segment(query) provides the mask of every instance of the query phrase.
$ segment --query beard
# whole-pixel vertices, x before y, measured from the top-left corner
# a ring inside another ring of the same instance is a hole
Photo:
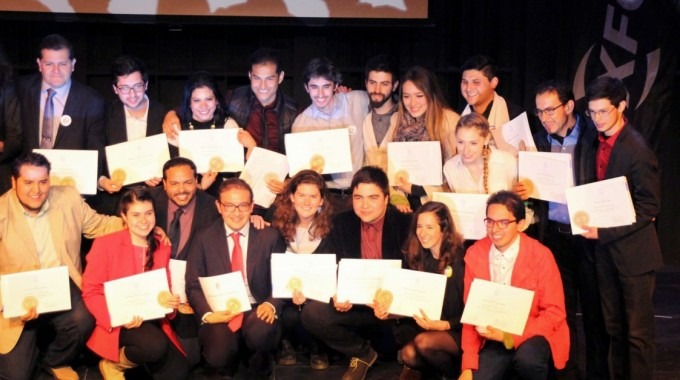
[[[391,99],[393,98],[394,93],[390,93],[388,96],[384,96],[384,94],[380,93],[371,93],[369,94],[370,104],[371,108],[376,109],[381,107]],[[383,97],[378,101],[375,101],[373,97],[375,95],[379,95]]]

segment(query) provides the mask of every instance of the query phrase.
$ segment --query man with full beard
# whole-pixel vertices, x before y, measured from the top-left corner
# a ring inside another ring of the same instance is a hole
[[[370,58],[365,67],[365,81],[366,89],[370,99],[370,107],[371,111],[366,117],[363,124],[364,146],[365,152],[364,165],[377,166],[387,172],[387,145],[390,141],[397,121],[397,102],[394,95],[399,85],[397,68],[391,58],[383,54]]]

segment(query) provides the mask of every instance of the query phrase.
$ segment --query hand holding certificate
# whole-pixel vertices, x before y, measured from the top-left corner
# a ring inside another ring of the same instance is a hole
[[[89,195],[94,195],[97,191],[98,151],[94,150],[73,150],[51,149],[34,149],[33,152],[41,154],[49,160],[51,165],[50,176],[50,184],[54,185],[71,186],[76,188],[80,194]]]
[[[288,160],[291,177],[301,170],[310,169],[322,174],[353,172],[349,133],[347,128],[327,130],[286,134],[285,139],[286,153]]]
[[[441,193],[435,192],[433,195],[433,201],[443,202],[449,208],[456,227],[461,234],[467,239],[477,240],[486,236],[487,232],[483,221],[486,217],[486,202],[489,196],[488,194]]]
[[[104,291],[112,327],[122,326],[132,321],[134,317],[140,317],[144,320],[150,320],[163,318],[168,313],[172,312],[172,308],[163,307],[167,302],[167,298],[172,296],[169,291],[166,269],[158,269],[110,281],[104,283]]]
[[[527,322],[534,295],[534,291],[498,284],[493,282],[475,278],[470,288],[462,317],[460,322],[484,328],[490,326],[515,335],[522,335]]]
[[[237,137],[239,128],[220,128],[216,129],[196,130],[188,130],[180,131],[178,140],[179,142],[179,155],[193,160],[197,167],[198,173],[215,172],[238,172],[242,170],[244,166],[244,147],[239,142]]]
[[[307,298],[327,303],[336,292],[336,271],[337,267],[335,254],[271,254],[271,271],[273,294],[273,298],[291,298],[294,291],[299,291]]]
[[[106,157],[111,180],[121,186],[145,181],[154,177],[162,177],[162,170],[164,163],[170,159],[166,135],[162,134],[112,145],[106,147]]]
[[[444,300],[444,296],[446,284],[446,276],[439,274],[403,269],[388,269],[383,279],[379,294],[386,295],[389,300],[388,310],[390,314],[406,316],[421,315],[421,310],[428,316],[433,319],[439,319],[441,315]]]
[[[442,165],[441,146],[438,141],[421,141],[417,142],[390,142],[387,147],[388,163],[388,176],[391,186],[396,186],[399,182],[399,177],[403,177],[403,180],[419,185],[430,185],[437,186],[441,185],[443,181],[442,174]]]
[[[561,203],[566,203],[565,189],[573,187],[573,174],[571,154],[565,153],[539,152],[520,152],[518,158],[518,164],[519,180],[527,182],[530,190],[529,197],[537,199]]]
[[[519,151],[536,151],[537,149],[532,136],[526,112],[523,112],[518,116],[505,124],[501,128],[502,136],[506,142]]]
[[[224,311],[235,312],[242,312],[251,310],[251,306],[247,294],[244,281],[241,272],[232,272],[221,275],[209,277],[199,277],[199,281],[203,292],[210,307],[213,312],[220,312]]]
[[[3,316],[7,318],[20,317],[27,313],[30,308],[35,308],[38,314],[67,310],[71,310],[71,305],[68,270],[66,266],[62,266],[54,268],[0,275],[0,289],[3,309]]]
[[[624,176],[574,187],[566,190],[566,197],[570,216],[572,233],[574,235],[587,232],[581,226],[586,226],[602,228],[629,225],[635,222],[636,216],[626,178]]]
[[[267,186],[268,179],[272,178],[283,182],[289,170],[286,156],[263,148],[255,147],[252,152],[239,178],[242,179],[250,185],[253,191],[255,205],[256,204],[266,208],[271,206],[277,195],[272,193]]]
[[[401,260],[378,260],[356,259],[342,259],[339,264],[337,288],[337,301],[343,303],[347,301],[353,304],[371,304],[377,289],[381,287],[383,278],[387,270],[391,268],[397,269],[401,268]]]

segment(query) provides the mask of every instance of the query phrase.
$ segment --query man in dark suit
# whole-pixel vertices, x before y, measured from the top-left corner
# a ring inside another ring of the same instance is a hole
[[[119,57],[114,61],[111,71],[113,84],[112,88],[117,97],[107,106],[104,122],[106,145],[112,145],[151,136],[162,133],[162,121],[166,111],[166,107],[155,100],[148,98],[145,92],[148,87],[148,73],[144,64],[139,58],[125,55]],[[99,213],[110,214],[117,213],[118,202],[121,192],[122,184],[111,179],[110,167],[106,166],[107,170],[99,177],[98,184],[103,191],[99,191],[93,205]],[[151,188],[161,183],[162,178],[150,178],[144,183]]]
[[[166,230],[172,242],[171,259],[187,261],[189,248],[198,232],[202,230],[215,221],[220,219],[220,215],[215,206],[215,198],[197,188],[198,181],[196,167],[193,161],[182,157],[178,157],[165,162],[163,169],[163,186],[156,187],[150,190],[153,199],[157,225]],[[195,366],[200,360],[200,349],[198,341],[198,326],[189,303],[181,306],[178,313],[171,323],[187,355],[187,360],[190,366]]]
[[[389,204],[389,181],[384,171],[378,167],[367,166],[358,170],[351,182],[353,209],[338,214],[334,220],[330,235],[331,244],[335,249],[337,259],[394,259],[403,261],[402,246],[407,237],[410,220],[410,215],[401,213],[393,206]],[[331,303],[325,303],[310,301],[304,306],[301,318],[305,328],[332,348],[352,358],[343,379],[363,379],[371,365],[376,361],[377,355],[370,342],[357,333],[357,328],[371,328],[374,332],[389,324],[376,318],[372,309],[363,305],[353,305],[345,300],[339,300],[334,297]]]
[[[583,318],[583,328],[586,339],[586,379],[608,379],[607,365],[608,339],[604,326],[595,272],[594,255],[594,242],[571,233],[569,213],[565,203],[532,200],[538,221],[536,230],[538,239],[550,249],[559,269],[563,284],[567,319],[571,342],[568,360],[566,366],[559,374],[560,379],[578,379],[578,324],[577,314],[579,303]],[[535,93],[536,115],[543,127],[533,137],[539,151],[546,152],[567,153],[571,155],[574,171],[574,184],[579,185],[595,182],[595,156],[597,137],[597,132],[593,124],[582,115],[576,112],[574,96],[569,86],[562,81],[548,80],[537,87]],[[529,190],[525,182],[519,181],[515,190],[525,200]]]
[[[269,378],[273,373],[271,351],[277,346],[280,336],[280,327],[277,321],[277,313],[282,309],[283,301],[272,298],[270,258],[280,238],[278,232],[270,227],[258,230],[249,222],[254,207],[252,190],[246,182],[236,178],[229,178],[220,185],[219,199],[215,204],[222,217],[198,233],[196,240],[191,246],[187,262],[186,287],[189,300],[201,325],[199,329],[199,339],[205,360],[209,366],[230,376],[239,365],[239,349],[243,343],[252,355],[249,360],[250,378]],[[213,311],[209,305],[199,282],[199,277],[210,277],[240,271],[243,276],[252,310],[247,312],[235,311]]]
[[[631,225],[608,228],[585,227],[584,237],[596,240],[595,264],[606,330],[610,337],[609,364],[610,377],[618,379],[650,379],[654,378],[655,352],[655,330],[654,309],[652,299],[655,281],[655,271],[662,266],[662,257],[654,222],[660,210],[660,183],[658,161],[642,136],[628,122],[624,114],[627,104],[627,91],[621,79],[603,76],[593,81],[586,91],[587,115],[591,117],[599,133],[596,157],[596,177],[598,181],[622,176],[626,177],[637,219]]]
[[[18,95],[21,106],[21,119],[24,136],[22,152],[27,153],[36,148],[53,149],[77,149],[98,150],[101,163],[105,141],[103,120],[104,116],[104,102],[100,94],[93,89],[71,78],[76,62],[72,46],[68,40],[55,33],[44,38],[40,44],[37,62],[40,75],[32,75],[20,79],[17,88]],[[47,119],[48,126],[43,125]],[[47,105],[48,113],[44,112]]]

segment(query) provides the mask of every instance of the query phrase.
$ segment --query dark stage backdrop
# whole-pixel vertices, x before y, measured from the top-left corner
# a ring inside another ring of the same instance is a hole
[[[662,170],[662,210],[657,222],[666,264],[680,265],[680,222],[680,197],[676,194],[680,184],[680,92],[678,62],[680,42],[680,4],[678,0],[576,0],[562,1],[540,0],[513,1],[501,0],[429,0],[427,18],[398,19],[389,17],[386,7],[376,19],[331,18],[254,17],[217,17],[213,15],[182,17],[115,16],[87,13],[65,14],[0,12],[0,40],[19,73],[35,72],[35,47],[44,35],[55,32],[62,33],[74,43],[78,61],[74,75],[112,98],[109,70],[112,59],[121,54],[135,54],[146,60],[151,72],[150,94],[171,106],[177,103],[183,81],[194,70],[208,70],[214,73],[226,89],[247,84],[245,59],[252,50],[263,45],[278,47],[282,51],[286,76],[282,87],[304,106],[310,102],[299,77],[307,61],[314,56],[328,56],[342,69],[346,85],[362,88],[362,65],[370,57],[383,51],[396,56],[402,69],[418,63],[435,71],[453,107],[460,111],[463,105],[459,93],[460,63],[473,54],[487,54],[495,58],[501,67],[498,93],[531,111],[534,107],[534,87],[545,79],[560,78],[572,82],[580,110],[584,110],[583,93],[588,83],[599,75],[611,75],[621,78],[629,89],[628,119],[646,137],[658,156]],[[108,3],[102,0],[90,1],[61,0],[50,2],[68,4],[74,8]],[[350,1],[362,7],[389,2],[385,0]],[[36,0],[0,1],[0,10],[7,4],[41,3]],[[207,4],[246,3],[233,0],[203,1]],[[325,0],[327,9],[349,1]],[[409,7],[424,0],[410,0],[402,2]],[[122,4],[129,0],[117,0],[109,3]]]

